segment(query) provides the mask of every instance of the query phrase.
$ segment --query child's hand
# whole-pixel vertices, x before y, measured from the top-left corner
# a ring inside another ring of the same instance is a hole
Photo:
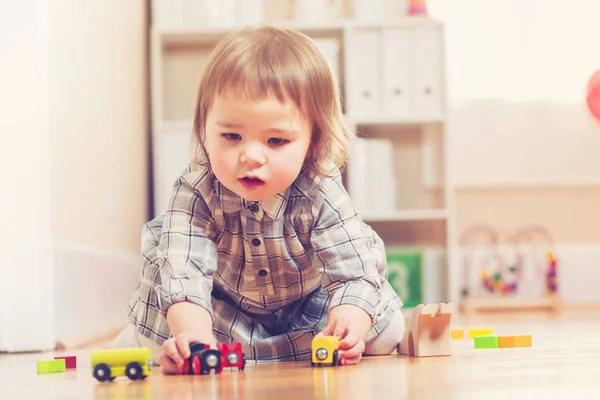
[[[167,375],[172,374],[181,374],[184,365],[184,361],[190,357],[190,344],[197,343],[206,343],[212,348],[217,349],[216,340],[213,336],[209,341],[207,341],[197,335],[189,333],[182,333],[174,337],[170,338],[164,342],[162,346],[163,350],[163,354],[161,354],[158,361],[162,368],[163,374]]]
[[[333,308],[329,313],[328,323],[325,329],[316,336],[336,336],[341,338],[339,349],[340,349],[339,355],[343,365],[358,364],[365,349],[364,339],[371,328],[372,321],[369,315],[361,308],[353,305],[341,305]]]

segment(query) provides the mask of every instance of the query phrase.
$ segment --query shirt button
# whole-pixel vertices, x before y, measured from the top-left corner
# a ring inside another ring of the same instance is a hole
[[[257,238],[253,238],[252,240],[252,244],[255,246],[260,246],[261,244],[261,240]]]
[[[262,277],[266,277],[264,276],[268,275],[268,271],[266,269],[262,269],[259,271],[259,275]]]
[[[255,213],[259,211],[259,207],[257,203],[251,203],[248,208],[251,212]]]

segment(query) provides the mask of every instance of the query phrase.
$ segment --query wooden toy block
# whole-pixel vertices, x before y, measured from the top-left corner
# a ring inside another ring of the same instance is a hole
[[[407,327],[402,340],[397,348],[398,353],[417,357],[440,356],[451,355],[450,336],[450,323],[454,307],[452,303],[433,303],[428,305],[420,304],[413,311],[411,319]]]
[[[498,348],[499,346],[499,340],[498,336],[477,336],[475,337],[474,338],[474,348],[478,349],[489,348]]]
[[[517,335],[515,336],[499,336],[499,347],[502,348],[532,347],[532,335]]]
[[[65,372],[66,368],[66,364],[64,359],[57,360],[43,360],[37,361],[37,374],[44,374],[60,372]]]
[[[450,335],[451,333],[451,339],[463,339],[464,337],[464,330],[460,329],[452,329]]]
[[[59,357],[54,357],[55,360],[62,359],[66,360],[65,361],[66,367],[68,369],[76,369],[77,367],[76,356],[61,356]]]
[[[472,338],[479,336],[488,336],[493,334],[493,330],[490,328],[472,328],[474,329],[469,329],[469,337]]]

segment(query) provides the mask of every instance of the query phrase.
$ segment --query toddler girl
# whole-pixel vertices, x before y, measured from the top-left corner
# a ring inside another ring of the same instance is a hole
[[[387,267],[383,242],[360,218],[342,184],[340,169],[347,160],[353,136],[343,119],[339,90],[326,60],[309,37],[295,31],[271,27],[253,27],[233,32],[219,43],[210,56],[199,85],[193,132],[194,159],[174,184],[169,210],[145,225],[142,235],[143,267],[141,280],[128,308],[132,326],[121,334],[118,342],[152,347],[165,373],[179,373],[192,342],[205,342],[216,348],[216,342],[240,341],[249,360],[309,360],[314,335],[335,335],[341,337],[340,358],[343,364],[358,364],[362,354],[391,354],[405,332],[400,300],[387,281]]]

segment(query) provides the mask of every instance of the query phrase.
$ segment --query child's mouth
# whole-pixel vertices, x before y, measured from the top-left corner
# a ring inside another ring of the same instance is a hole
[[[252,177],[245,177],[238,180],[240,181],[240,182],[243,187],[250,190],[259,188],[260,187],[265,184],[265,182],[258,178]]]

